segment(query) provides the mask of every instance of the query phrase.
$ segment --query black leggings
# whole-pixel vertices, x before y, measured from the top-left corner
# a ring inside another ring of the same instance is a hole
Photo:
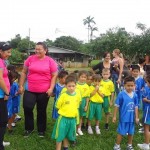
[[[23,100],[23,104],[25,120],[25,130],[30,130],[30,131],[34,130],[34,119],[33,110],[36,103],[37,106],[37,126],[38,132],[45,132],[46,128],[46,122],[47,118],[46,111],[49,98],[47,94],[45,93],[35,93],[27,91],[24,92]]]
[[[0,150],[4,150],[3,142],[4,138],[4,135],[5,133],[8,120],[7,104],[7,101],[4,100],[4,98],[0,98]]]

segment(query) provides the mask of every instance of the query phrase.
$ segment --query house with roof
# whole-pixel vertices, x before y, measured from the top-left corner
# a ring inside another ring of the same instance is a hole
[[[83,67],[88,67],[88,61],[91,57],[90,55],[75,51],[67,49],[51,46],[52,47],[48,47],[48,55],[55,59],[57,61],[59,61],[61,59],[63,62],[65,67],[76,67],[74,68]],[[35,53],[35,50],[34,49],[30,49],[29,52],[30,56],[31,55]]]

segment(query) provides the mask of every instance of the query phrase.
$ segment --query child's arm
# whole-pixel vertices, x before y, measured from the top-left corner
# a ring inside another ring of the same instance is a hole
[[[103,94],[98,90],[99,97],[100,95],[103,99],[104,95],[105,94]]]
[[[115,123],[116,122],[116,118],[118,110],[118,107],[116,106],[115,105],[113,118],[112,122]]]
[[[137,125],[139,122],[139,121],[138,108],[139,107],[135,107],[135,119]]]
[[[150,100],[146,98],[143,98],[143,101],[149,103],[150,103]]]
[[[86,98],[86,106],[84,107],[84,111],[87,111],[89,102],[89,98]]]
[[[111,93],[111,98],[109,103],[110,107],[113,105],[114,99],[114,93],[115,92]]]
[[[95,95],[99,88],[99,86],[96,86],[94,90],[90,95],[91,97]]]

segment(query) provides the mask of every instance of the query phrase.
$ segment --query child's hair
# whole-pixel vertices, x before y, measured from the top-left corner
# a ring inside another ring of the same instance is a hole
[[[95,81],[100,81],[101,80],[101,76],[98,74],[96,74],[92,76],[92,80]]]
[[[135,78],[131,76],[127,76],[124,80],[124,84],[126,84],[128,82],[134,82],[135,84]]]
[[[79,77],[84,74],[87,76],[88,76],[88,72],[84,70],[80,71],[79,70],[78,77]]]
[[[131,69],[132,71],[135,70],[139,70],[140,72],[140,66],[138,65],[131,65]]]
[[[146,76],[145,79],[149,84],[150,82],[150,74]]]
[[[120,54],[120,50],[119,49],[115,49],[113,50],[118,56]]]
[[[68,72],[64,70],[63,70],[59,72],[58,77],[59,78],[63,78],[68,75]]]
[[[9,72],[11,71],[15,72],[16,71],[16,67],[13,65],[8,65],[7,68]]]
[[[88,71],[88,77],[91,76],[93,76],[93,73],[90,71]]]
[[[110,74],[110,69],[108,68],[104,68],[103,70],[102,68],[102,73],[104,73],[109,72]]]
[[[69,84],[67,83],[72,82],[76,83],[77,81],[75,76],[71,75],[67,76],[67,77],[65,81],[65,84]]]
[[[139,58],[139,64],[143,64],[145,62],[145,58]]]
[[[10,71],[8,75],[9,81],[11,86],[13,84],[13,80],[14,80],[18,79],[19,75],[16,71]]]

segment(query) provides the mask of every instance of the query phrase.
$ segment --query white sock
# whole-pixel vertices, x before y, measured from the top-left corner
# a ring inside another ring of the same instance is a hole
[[[115,144],[115,147],[119,148],[120,146],[120,144],[118,145],[119,144]]]
[[[144,143],[145,147],[148,149],[149,148],[149,144]]]
[[[128,144],[128,146],[132,146],[132,144]]]
[[[95,126],[96,129],[99,129],[99,126]]]
[[[88,126],[88,129],[91,129],[91,126]]]

